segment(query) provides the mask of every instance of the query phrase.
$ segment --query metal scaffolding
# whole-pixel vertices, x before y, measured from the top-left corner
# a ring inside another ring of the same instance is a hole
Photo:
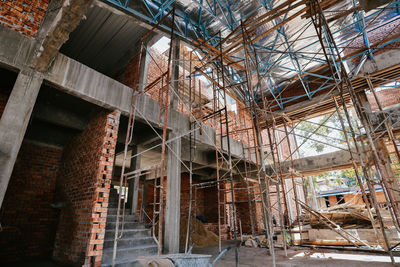
[[[398,130],[382,106],[376,93],[376,87],[400,78],[398,68],[379,73],[377,77],[359,75],[359,71],[366,57],[372,57],[373,52],[399,39],[397,35],[387,37],[381,43],[371,44],[368,39],[368,25],[373,24],[383,11],[364,16],[356,4],[350,9],[327,17],[326,10],[334,6],[336,1],[294,0],[275,5],[270,1],[261,1],[264,12],[249,14],[239,20],[234,15],[218,17],[210,6],[207,10],[202,2],[193,1],[205,11],[214,15],[229,31],[206,34],[203,28],[201,38],[193,39],[191,45],[184,45],[180,60],[172,63],[172,44],[169,49],[166,71],[160,69],[162,74],[144,87],[142,92],[135,93],[132,100],[120,185],[121,189],[128,179],[144,173],[125,173],[125,162],[129,159],[127,152],[132,139],[135,116],[136,97],[159,85],[158,100],[160,104],[159,125],[163,130],[162,135],[157,134],[161,141],[161,161],[155,168],[159,172],[155,175],[152,220],[153,234],[158,244],[158,254],[162,253],[163,240],[165,155],[168,148],[167,127],[171,95],[178,100],[178,110],[190,117],[189,130],[181,136],[189,136],[189,164],[182,163],[189,175],[189,205],[185,244],[186,254],[192,244],[192,217],[195,224],[198,201],[197,192],[206,188],[215,187],[217,192],[219,251],[228,225],[232,240],[238,240],[242,235],[241,221],[250,220],[250,235],[262,234],[266,236],[268,249],[275,267],[275,236],[280,233],[284,250],[290,245],[301,244],[305,240],[302,217],[306,212],[317,217],[326,225],[357,247],[368,244],[349,233],[321,214],[307,202],[304,182],[305,174],[296,170],[295,161],[301,158],[299,152],[306,142],[311,140],[349,153],[351,160],[345,167],[353,169],[367,213],[377,239],[394,263],[391,243],[375,191],[375,186],[380,185],[383,190],[387,207],[395,228],[400,230],[398,169],[394,168],[400,161]],[[212,140],[215,150],[215,176],[206,181],[194,181],[193,169],[198,132]],[[170,29],[171,44],[178,36],[187,37],[186,33],[193,23],[186,19],[186,31],[179,27],[183,14],[176,14],[173,7],[168,13],[170,1],[166,1],[158,13],[151,12],[157,27]],[[332,22],[355,12],[357,16],[352,26],[358,25],[359,29],[355,35],[341,30],[332,31]],[[123,232],[125,208],[120,195],[119,199],[114,248],[113,265],[115,262],[117,243]],[[370,91],[376,102],[382,119],[377,126],[371,120],[365,95],[366,90]],[[343,52],[353,42],[341,43],[342,39],[354,39],[362,35],[366,47],[343,56]],[[303,135],[297,131],[301,122],[326,114],[326,119],[320,123],[309,121],[317,127]],[[299,18],[308,18],[308,23],[288,36],[286,25]],[[238,196],[241,191],[246,192],[246,202],[250,211],[246,219],[240,214]],[[293,74],[286,83],[278,84],[272,73],[277,69],[284,70],[281,74],[287,78],[287,71]],[[343,139],[316,133],[323,127],[343,133]],[[235,158],[232,154],[232,140],[241,141],[242,158]],[[286,108],[304,101],[311,101],[317,97],[318,102],[285,113]],[[171,81],[171,64],[182,68],[178,81]],[[298,48],[294,45],[312,37],[304,33],[313,30],[313,43]],[[346,62],[361,57],[361,61],[352,70],[348,70]],[[328,125],[327,120],[335,115],[341,124],[339,128]],[[354,126],[350,114],[353,109],[356,115],[359,129]],[[215,130],[211,136],[202,130],[207,125]],[[235,259],[238,266],[239,247],[235,248]],[[279,225],[273,221],[276,212],[279,217]],[[236,113],[231,110],[232,102],[236,103]],[[283,164],[290,166],[288,173],[283,170]],[[321,142],[316,136],[331,139]],[[302,93],[288,94],[298,88]],[[169,24],[163,23],[169,17],[173,17]],[[196,28],[202,28],[200,18]],[[299,233],[300,239],[295,240],[295,233]],[[178,82],[178,88],[174,88],[173,82]],[[309,52],[307,46],[317,50]],[[304,140],[298,144],[297,136]],[[140,48],[144,53],[148,53],[147,49]],[[222,8],[229,11],[229,5]],[[272,43],[264,44],[265,39]],[[207,95],[211,90],[212,96]]]

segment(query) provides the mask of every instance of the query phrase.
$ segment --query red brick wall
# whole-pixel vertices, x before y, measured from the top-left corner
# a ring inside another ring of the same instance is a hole
[[[180,210],[181,216],[187,218],[189,210],[189,204],[190,194],[189,196],[190,188],[189,178],[188,174],[183,173],[181,177],[181,206]],[[148,181],[147,198],[147,204],[145,208],[147,214],[152,218],[153,211],[153,207],[152,203],[154,202],[154,180]],[[196,216],[202,216],[207,217],[205,210],[205,202],[204,198],[205,190],[197,190],[197,201]],[[166,202],[167,181],[164,177],[164,206]],[[139,207],[141,204],[141,199],[139,199]],[[192,216],[194,213],[194,206],[192,210]],[[160,181],[158,179],[157,183]]]
[[[147,202],[144,208],[148,216],[152,219],[153,217],[153,203],[155,202],[154,199],[154,180],[147,181],[148,184],[147,189]],[[163,192],[163,196],[164,206],[166,202],[166,200],[167,182],[166,177],[164,177],[163,184],[164,191]],[[140,206],[143,204],[140,202],[138,202],[138,205]],[[159,184],[159,178],[157,181],[157,184]],[[158,199],[157,199],[156,203],[160,202],[158,200]],[[160,197],[157,194],[157,198]]]
[[[13,29],[29,37],[35,37],[37,33],[46,11],[50,0],[0,0],[0,24]]]
[[[8,188],[4,200],[0,219],[3,229],[0,233],[0,262],[24,260],[28,260],[36,258],[50,258],[52,251],[57,223],[58,211],[49,206],[54,200],[57,173],[59,169],[62,152],[61,148],[39,145],[27,142],[23,142],[17,158]]]
[[[242,182],[236,183],[235,182],[234,188],[236,189],[235,192],[235,197],[236,209],[238,221],[240,220],[242,228],[243,233],[251,233],[251,221],[250,216],[251,212],[253,212],[254,215],[255,211],[255,206],[253,207],[250,207],[248,201],[248,196],[247,185],[243,180]],[[251,208],[254,210],[252,211],[251,210]],[[249,183],[249,187],[251,186]]]
[[[217,223],[218,221],[218,193],[217,187],[206,188],[208,189],[204,191],[204,215],[207,221],[208,222],[213,223]]]
[[[116,79],[127,86],[131,87],[131,88],[136,90],[138,85],[139,73],[139,64],[140,54],[138,54],[129,62],[125,68],[118,73]]]
[[[181,206],[180,213],[181,211],[181,216],[186,217],[188,216],[189,209],[190,195],[189,196],[190,190],[190,186],[189,175],[184,173],[181,177]],[[198,189],[196,195],[196,207],[192,206],[192,215],[207,217],[207,215],[205,211],[205,191],[207,190],[202,189]],[[193,190],[193,200],[195,195],[195,190]],[[193,183],[196,184],[195,180]]]
[[[390,88],[382,90],[376,92],[377,97],[379,102],[383,108],[398,104],[400,103],[400,89],[398,88]],[[367,93],[367,98],[369,103],[370,103],[372,110],[378,110],[378,106],[376,101],[372,93]]]
[[[72,139],[68,146],[64,149],[63,162],[57,184],[57,195],[61,201],[65,201],[66,205],[61,212],[55,244],[53,257],[58,261],[75,265],[84,265],[100,266],[103,246],[109,194],[117,135],[118,131],[120,112],[101,111],[91,119],[85,131]]]
[[[150,58],[148,69],[147,84],[150,84],[158,78],[164,73],[168,70],[168,57],[163,54],[159,54],[156,50],[152,49],[150,50],[152,57],[151,60]],[[158,83],[153,87],[149,90],[148,90],[146,94],[153,99],[160,102],[162,101],[160,100],[164,101],[161,95],[160,94],[161,85],[161,81]],[[166,85],[166,76],[164,76],[164,88]]]

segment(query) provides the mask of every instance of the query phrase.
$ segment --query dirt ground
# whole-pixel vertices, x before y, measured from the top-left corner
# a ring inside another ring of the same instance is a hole
[[[388,256],[384,254],[377,254],[338,250],[330,249],[312,249],[301,247],[295,247],[287,250],[287,257],[285,257],[283,249],[275,249],[276,257],[276,266],[294,267],[301,266],[335,267],[352,266],[358,267],[373,266],[377,267],[392,266],[400,266],[400,264],[392,265]],[[269,256],[266,248],[259,248],[239,247],[239,266],[244,267],[267,266],[273,266],[271,256]],[[235,266],[235,249],[233,248],[225,254],[214,266],[218,267],[229,266]],[[192,253],[197,254],[207,254],[212,255],[213,260],[218,254],[218,247],[206,247],[204,248],[194,249]],[[232,244],[226,243],[222,247],[223,249]],[[400,262],[400,257],[395,257],[396,262]]]

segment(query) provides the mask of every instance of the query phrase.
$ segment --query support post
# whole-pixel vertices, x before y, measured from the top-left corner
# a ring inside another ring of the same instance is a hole
[[[128,183],[128,200],[130,201],[129,206],[131,209],[130,213],[132,214],[136,214],[138,202],[139,181],[140,175],[139,177],[139,173],[135,178],[130,179]],[[140,167],[140,155],[137,156],[131,159],[130,167],[129,171],[133,171],[139,169]],[[133,146],[131,151],[131,155],[136,155],[138,151],[137,146]]]
[[[316,196],[316,193],[314,185],[313,177],[312,176],[308,176],[308,181],[310,186],[312,197],[312,207],[314,210],[318,210],[319,208]]]
[[[150,58],[149,55],[147,51],[148,44],[144,44],[142,48],[145,51],[142,51],[139,68],[138,90],[139,91],[143,91],[143,90],[147,85],[147,81]]]
[[[180,160],[181,154],[181,138],[178,138],[169,144],[167,170],[167,181],[166,204],[165,220],[164,251],[166,253],[179,253],[180,215],[180,206],[181,184],[181,164]],[[172,139],[176,138],[178,134],[173,132],[169,134],[169,138]]]
[[[179,100],[178,102],[179,90],[179,70],[180,50],[180,42],[178,38],[174,38],[171,42],[171,47],[173,51],[172,66],[172,80],[171,82],[172,86],[172,90],[173,90],[170,95],[170,105],[171,109],[176,110],[178,110],[178,106]]]
[[[0,207],[1,207],[8,185],[13,169],[26,129],[31,116],[32,111],[43,79],[41,74],[33,71],[22,71],[18,76],[0,121]]]

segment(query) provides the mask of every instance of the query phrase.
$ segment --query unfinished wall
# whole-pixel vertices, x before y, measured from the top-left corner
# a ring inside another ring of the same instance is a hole
[[[54,249],[54,258],[58,261],[78,266],[92,264],[91,266],[100,266],[104,237],[109,194],[118,129],[120,113],[103,110],[91,119],[85,131],[77,135],[64,150],[62,160],[63,162],[57,183],[57,196],[59,201],[65,202],[65,206],[61,212]]]
[[[235,198],[237,217],[241,224],[243,234],[244,233],[251,233],[251,223],[250,216],[251,218],[251,213],[252,211],[254,215],[255,213],[255,202],[252,202],[249,206],[248,197],[248,191],[243,189],[247,188],[247,184],[244,181],[237,183],[234,185],[235,191]],[[249,187],[251,186],[249,183]]]
[[[51,257],[57,224],[58,211],[49,205],[54,202],[57,173],[60,167],[62,152],[61,148],[54,147],[30,143],[25,141],[21,146],[7,190],[3,204],[1,214],[1,219],[3,231],[0,231],[0,262],[6,262]]]
[[[140,54],[138,54],[130,60],[130,61],[124,69],[118,72],[116,76],[116,80],[132,88],[133,89],[137,89],[138,82],[139,76],[139,64]]]
[[[19,0],[17,1],[0,1],[0,24],[13,29],[29,37],[35,37],[42,22],[50,0]]]
[[[400,103],[400,89],[398,88],[386,88],[388,89],[381,90],[376,92],[377,97],[379,102],[383,108],[389,107]],[[377,103],[372,93],[367,93],[367,98],[372,110],[378,110],[379,108]]]
[[[153,217],[153,203],[155,202],[154,199],[154,181],[156,180],[148,180],[147,183],[147,190],[146,195],[147,193],[147,199],[146,203],[144,207],[145,211],[150,218],[152,219]],[[164,179],[163,183],[164,187],[163,197],[164,205],[166,202],[166,183],[167,185],[166,177],[164,177]],[[138,206],[140,206],[143,204],[140,202],[138,202]],[[159,184],[159,178],[157,181],[157,184]]]
[[[345,203],[352,202],[350,203],[357,204],[361,204],[365,203],[363,202],[361,193],[360,193],[356,195],[352,194],[346,194],[344,195],[344,199]],[[377,192],[376,193],[377,201],[380,206],[383,207],[386,202],[387,202],[384,194],[383,191],[379,191]],[[334,195],[333,197],[335,197]],[[329,198],[330,200],[330,197]]]
[[[328,197],[330,205],[330,207],[331,207],[337,204],[337,200],[336,195],[332,195]]]
[[[190,186],[189,175],[185,173],[181,175],[181,207],[180,212],[182,217],[186,217],[187,218],[189,210],[190,192]],[[205,199],[205,191],[209,189],[199,189],[201,190],[197,190],[196,199],[196,207],[192,206],[192,215],[196,214],[196,216],[201,216],[207,219],[207,215]],[[193,184],[196,184],[198,182],[193,181]],[[194,190],[193,192],[193,199],[194,197]]]
[[[190,190],[189,175],[184,172],[181,176],[181,204],[180,213],[183,218],[187,218],[189,210],[189,202],[190,196],[189,194]],[[153,211],[153,207],[152,203],[154,202],[154,180],[149,180],[147,188],[147,203],[145,209],[146,213],[152,218]],[[205,199],[204,195],[206,190],[198,190],[197,195],[197,202],[196,215],[206,217],[207,219],[207,214],[205,210]],[[164,177],[164,205],[166,202],[167,181]],[[140,197],[138,204],[140,207],[141,203],[141,199]],[[194,213],[194,206],[192,210],[192,216]],[[157,183],[160,181],[158,179]]]
[[[208,190],[204,190],[204,214],[207,221],[207,222],[212,223],[218,223],[218,192],[217,187],[206,188]]]

